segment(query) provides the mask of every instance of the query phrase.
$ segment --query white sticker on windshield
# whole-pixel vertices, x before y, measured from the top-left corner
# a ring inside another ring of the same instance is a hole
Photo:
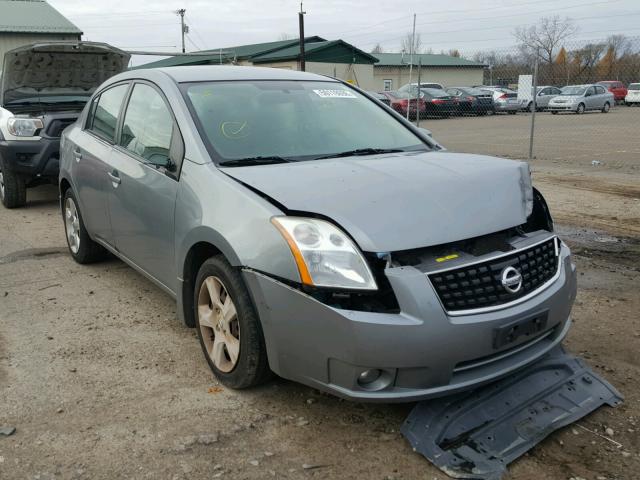
[[[314,89],[313,91],[319,96],[323,98],[357,98],[357,96],[347,90],[335,89]]]

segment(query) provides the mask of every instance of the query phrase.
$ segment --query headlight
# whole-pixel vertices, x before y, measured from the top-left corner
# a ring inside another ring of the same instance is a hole
[[[290,247],[298,268],[302,282],[307,285],[350,289],[377,290],[377,285],[366,261],[356,246],[347,235],[330,223],[325,221],[311,218],[282,216],[272,218],[272,223],[278,228]]]
[[[8,130],[11,135],[23,137],[31,137],[35,135],[37,131],[43,128],[43,124],[42,119],[36,118],[27,118],[13,117],[8,119]]]

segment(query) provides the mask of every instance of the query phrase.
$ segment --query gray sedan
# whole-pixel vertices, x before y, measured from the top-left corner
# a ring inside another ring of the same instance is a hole
[[[547,109],[553,114],[560,112],[574,112],[580,115],[586,111],[598,110],[606,114],[614,103],[614,95],[610,92],[600,85],[576,85],[563,87],[560,95],[553,97],[548,104]]]
[[[576,275],[568,247],[556,237],[544,198],[532,187],[528,164],[482,156],[444,152],[430,137],[366,93],[345,83],[315,74],[254,67],[193,66],[125,72],[99,86],[76,123],[63,132],[59,185],[64,225],[70,254],[79,263],[98,261],[108,251],[118,256],[177,300],[178,315],[185,325],[196,328],[206,361],[220,382],[232,388],[251,387],[276,374],[347,398],[374,401],[410,401],[464,390],[500,378],[544,356],[563,340],[570,326],[569,314],[576,292]]]

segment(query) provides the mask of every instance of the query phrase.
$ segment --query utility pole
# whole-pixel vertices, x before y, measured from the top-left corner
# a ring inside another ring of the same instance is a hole
[[[186,53],[185,46],[185,35],[188,31],[188,26],[185,25],[184,21],[184,17],[186,10],[184,8],[177,10],[175,13],[179,15],[181,18],[181,37],[182,53]]]
[[[418,75],[417,79],[418,83],[418,92],[420,92],[421,74],[422,66],[421,61],[421,57],[419,57],[418,64]],[[416,100],[416,125],[419,129],[420,125],[420,117],[419,104],[419,100]],[[419,99],[419,94],[418,97]]]
[[[409,87],[410,85],[407,113],[407,120],[410,120],[410,115],[411,93],[412,91],[411,86],[412,74],[413,60],[413,56],[415,48],[415,33],[416,19],[416,15],[414,12],[413,19],[413,25],[411,41],[410,52],[410,57],[409,80]],[[416,100],[416,113],[418,110],[418,100]],[[418,86],[418,98],[420,93],[419,84]]]
[[[306,13],[303,9],[303,2],[300,3],[299,22],[299,33],[300,55],[300,71],[305,71],[306,66],[305,63],[305,56],[304,33],[304,14]]]

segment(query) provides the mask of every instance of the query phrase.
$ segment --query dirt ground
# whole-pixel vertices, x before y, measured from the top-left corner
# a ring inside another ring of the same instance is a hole
[[[0,438],[0,479],[201,479],[222,478],[245,479],[281,478],[290,479],[440,479],[448,478],[411,449],[398,430],[413,405],[374,405],[346,402],[285,380],[275,380],[260,388],[239,392],[220,387],[206,365],[194,331],[181,326],[176,319],[174,302],[147,280],[116,259],[90,266],[76,265],[67,252],[54,188],[42,187],[31,193],[28,208],[0,212],[0,426],[16,426],[16,434]],[[579,271],[579,292],[573,314],[574,325],[565,344],[626,395],[624,404],[614,410],[607,407],[552,435],[510,467],[509,479],[535,480],[604,479],[640,479],[640,187],[637,154],[623,170],[606,162],[597,169],[569,157],[562,163],[541,159],[533,162],[534,181],[547,198],[563,238],[572,246]],[[443,130],[459,124],[471,134],[483,120],[506,123],[514,118],[459,119],[437,123]]]

